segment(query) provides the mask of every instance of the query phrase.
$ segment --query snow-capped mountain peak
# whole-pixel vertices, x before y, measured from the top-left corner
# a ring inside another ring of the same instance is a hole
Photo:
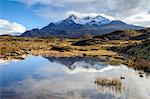
[[[78,17],[72,14],[73,15],[71,15],[66,19],[70,19],[74,20],[78,18]]]
[[[83,20],[88,20],[92,18],[88,16],[86,17],[84,17]]]
[[[85,25],[86,24],[92,25],[95,24],[99,25],[103,24],[107,24],[111,22],[112,21],[102,16],[100,16],[100,15],[93,18],[94,17],[89,17],[89,16],[82,18],[80,18],[74,15],[70,15],[69,17],[64,20],[57,22],[55,23],[59,24],[65,22],[72,24],[71,23],[73,22],[77,24]]]
[[[89,16],[82,18],[78,18],[77,16],[73,15],[70,16],[66,19],[71,19],[73,21],[77,24],[83,24],[81,25],[89,24],[93,25],[91,24],[99,24],[97,25],[103,24],[107,24],[112,21],[104,17],[99,15],[93,18],[94,17],[89,17]]]
[[[95,22],[98,22],[102,24],[107,24],[111,22],[112,21],[102,16],[99,15],[94,18]]]
[[[102,16],[99,15],[94,18],[95,19],[101,20],[108,19]]]

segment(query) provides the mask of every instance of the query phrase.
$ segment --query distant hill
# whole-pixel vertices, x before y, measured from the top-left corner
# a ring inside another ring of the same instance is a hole
[[[145,29],[137,30],[121,30],[115,31],[111,33],[95,36],[94,36],[92,40],[100,40],[102,44],[103,39],[104,41],[109,40],[109,41],[114,40],[138,40],[142,42],[138,44],[139,43],[130,44],[126,46],[113,46],[109,48],[108,49],[108,50],[112,50],[119,53],[123,53],[128,55],[131,56],[143,58],[147,60],[150,60],[150,28],[143,28]],[[86,40],[86,43],[91,44],[90,40]],[[80,40],[80,42],[76,42],[77,44],[81,42]]]
[[[150,28],[143,28],[145,29],[138,30],[136,30],[142,34],[140,35],[139,35],[133,38],[133,39],[140,40],[149,39],[150,37]]]
[[[148,40],[145,40],[140,44],[134,46],[130,48],[126,48],[127,52],[129,55],[140,56],[146,59],[150,60],[150,39],[146,39]]]
[[[70,16],[64,20],[56,22],[53,22],[46,26],[41,29],[35,29],[24,32],[21,36],[24,37],[44,37],[48,36],[63,37],[70,37],[72,38],[79,37],[85,34],[86,33],[88,33],[92,35],[96,35],[100,34],[109,33],[118,30],[133,30],[137,29],[138,30],[143,28],[139,26],[130,25],[123,22],[119,20],[110,20],[104,17],[100,16],[94,17],[95,18],[89,17],[79,18],[74,15],[72,15]]]
[[[93,38],[98,38],[110,40],[123,40],[121,39],[128,40],[144,40],[150,38],[150,28],[143,28],[145,29],[135,30],[119,30],[109,33],[101,35],[94,36]]]

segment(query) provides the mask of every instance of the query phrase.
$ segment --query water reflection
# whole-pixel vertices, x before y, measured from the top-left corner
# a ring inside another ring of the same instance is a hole
[[[103,67],[105,67],[109,64],[106,64],[106,60],[99,57],[44,57],[47,59],[51,62],[56,62],[62,64],[66,66],[70,69],[72,70],[76,68],[77,67],[92,68],[96,68],[97,70]]]
[[[122,90],[123,91],[122,87],[121,89],[116,87],[117,86],[98,86],[99,90],[99,93],[106,94],[108,94],[109,93],[111,97],[111,99],[115,98],[116,97],[120,97],[121,95]]]
[[[2,98],[21,99],[40,99],[38,98],[45,99],[65,99],[102,99],[149,99],[150,97],[150,88],[149,84],[150,80],[149,76],[144,73],[143,72],[143,77],[139,77],[139,70],[138,72],[133,69],[127,67],[123,65],[117,66],[113,66],[106,63],[104,61],[100,62],[96,59],[92,60],[77,58],[64,59],[62,58],[45,58],[40,56],[34,57],[36,56],[28,56],[25,60],[17,62],[10,62],[9,64],[5,64],[0,68],[1,70],[1,78],[2,78],[0,83],[2,86],[0,87],[1,95]],[[98,77],[105,77],[110,78],[115,77],[119,79],[121,78],[119,77],[123,77],[126,79],[121,80],[123,84],[123,88],[119,89],[115,87],[97,86],[94,82],[97,78]],[[69,67],[74,67],[73,69]]]

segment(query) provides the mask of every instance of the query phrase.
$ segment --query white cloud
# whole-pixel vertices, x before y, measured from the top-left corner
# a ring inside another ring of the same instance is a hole
[[[65,13],[65,15],[66,17],[73,14],[77,16],[82,18],[87,16],[94,17],[100,15],[111,20],[114,20],[115,18],[111,16],[109,16],[103,13],[83,13],[75,11],[69,11]]]
[[[133,21],[131,20],[138,21],[150,21],[150,14],[149,14],[146,12],[142,12],[128,17],[126,18],[124,18],[124,20]]]
[[[73,13],[77,15],[78,16],[87,16],[85,15],[94,16],[98,14],[99,14],[106,17],[112,19],[110,18],[120,19],[126,22],[141,25],[147,26],[149,23],[149,19],[148,21],[145,19],[148,19],[147,16],[149,17],[148,12],[146,15],[145,13],[149,11],[150,11],[150,0],[12,0],[14,1],[18,1],[27,4],[28,6],[32,6],[37,4],[41,4],[45,6],[43,7],[35,8],[35,10],[33,6],[32,8],[35,12],[38,15],[50,20],[59,20],[65,17],[71,13],[73,14]],[[142,18],[141,19],[137,17],[135,19],[135,15],[142,16]],[[142,15],[143,14],[145,15]]]
[[[121,17],[132,15],[139,13],[144,10],[149,9],[150,4],[150,0],[16,0],[14,1],[19,1],[29,5],[31,6],[37,4],[43,4],[47,6],[49,6],[62,7],[65,11],[65,9],[83,12],[90,13],[92,12],[97,13],[104,13],[108,15],[114,16]]]
[[[64,17],[68,17],[69,15],[73,14],[77,16],[82,18],[83,17],[89,16],[94,17],[98,15],[100,15],[111,20],[121,20],[129,24],[132,24],[141,26],[150,27],[150,14],[146,13],[148,12],[143,12],[133,15],[123,18],[120,18],[116,19],[115,17],[107,15],[103,13],[83,13],[75,11],[69,11],[65,13]]]
[[[141,25],[146,27],[150,27],[150,14],[147,12],[142,12],[137,14],[121,19],[128,23],[132,24]]]
[[[0,35],[3,34],[12,34],[17,33],[15,34],[20,33],[26,32],[24,31],[26,30],[25,26],[24,26],[21,24],[14,22],[9,22],[8,20],[0,19]]]

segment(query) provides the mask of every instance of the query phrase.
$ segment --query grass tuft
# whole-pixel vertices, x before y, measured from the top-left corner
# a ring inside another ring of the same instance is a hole
[[[104,78],[97,78],[95,82],[97,85],[108,86],[115,86],[119,88],[123,87],[122,86],[122,83],[120,79],[114,78],[108,78],[102,77]]]

